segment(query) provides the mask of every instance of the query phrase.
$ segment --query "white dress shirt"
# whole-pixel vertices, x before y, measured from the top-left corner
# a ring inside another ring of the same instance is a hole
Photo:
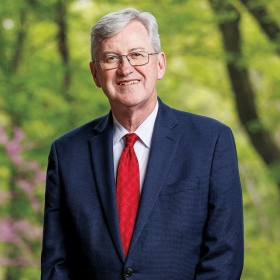
[[[140,192],[141,192],[143,185],[147,167],[149,156],[151,144],[154,125],[158,110],[158,101],[156,105],[152,112],[142,124],[134,131],[138,136],[139,138],[134,145],[134,149],[139,163],[140,175]],[[114,128],[113,145],[114,167],[114,171],[115,179],[116,181],[118,165],[120,157],[125,145],[125,141],[123,137],[129,132],[118,122],[113,115]]]

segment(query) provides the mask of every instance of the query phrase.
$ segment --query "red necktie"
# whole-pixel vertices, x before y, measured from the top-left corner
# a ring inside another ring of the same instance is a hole
[[[123,249],[125,256],[127,256],[128,251],[132,235],[137,214],[140,194],[140,184],[139,167],[137,158],[133,147],[138,138],[138,137],[135,133],[125,134],[126,145],[121,155],[118,168],[117,179],[117,184],[116,195],[118,211],[120,228],[121,237]]]

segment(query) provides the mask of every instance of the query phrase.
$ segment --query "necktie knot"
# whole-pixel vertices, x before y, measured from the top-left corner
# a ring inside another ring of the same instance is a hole
[[[138,138],[139,138],[137,134],[133,133],[130,133],[125,135],[126,143],[125,147],[133,147]]]

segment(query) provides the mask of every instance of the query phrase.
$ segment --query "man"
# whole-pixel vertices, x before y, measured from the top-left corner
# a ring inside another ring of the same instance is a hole
[[[108,99],[111,109],[110,113],[78,128],[57,139],[52,145],[49,160],[47,180],[42,261],[42,279],[108,280],[135,279],[139,280],[240,279],[243,263],[243,228],[241,191],[234,140],[230,129],[218,121],[169,108],[157,97],[156,82],[164,76],[166,62],[165,55],[161,50],[156,20],[150,13],[142,12],[130,8],[104,16],[92,29],[91,36],[92,61],[90,67],[95,84],[102,89]]]

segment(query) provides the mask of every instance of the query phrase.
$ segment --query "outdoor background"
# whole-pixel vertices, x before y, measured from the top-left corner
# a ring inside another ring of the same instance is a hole
[[[95,87],[88,66],[90,58],[89,43],[90,29],[103,14],[131,6],[152,12],[158,20],[163,50],[167,57],[167,71],[164,79],[158,82],[158,94],[163,101],[172,107],[218,119],[231,127],[235,135],[243,190],[245,234],[245,264],[242,279],[280,279],[280,87],[280,1],[226,0],[117,0],[16,0],[0,0],[0,280],[38,280],[40,276],[40,261],[46,168],[49,149],[52,141],[69,130],[108,112],[108,103],[101,90]]]

